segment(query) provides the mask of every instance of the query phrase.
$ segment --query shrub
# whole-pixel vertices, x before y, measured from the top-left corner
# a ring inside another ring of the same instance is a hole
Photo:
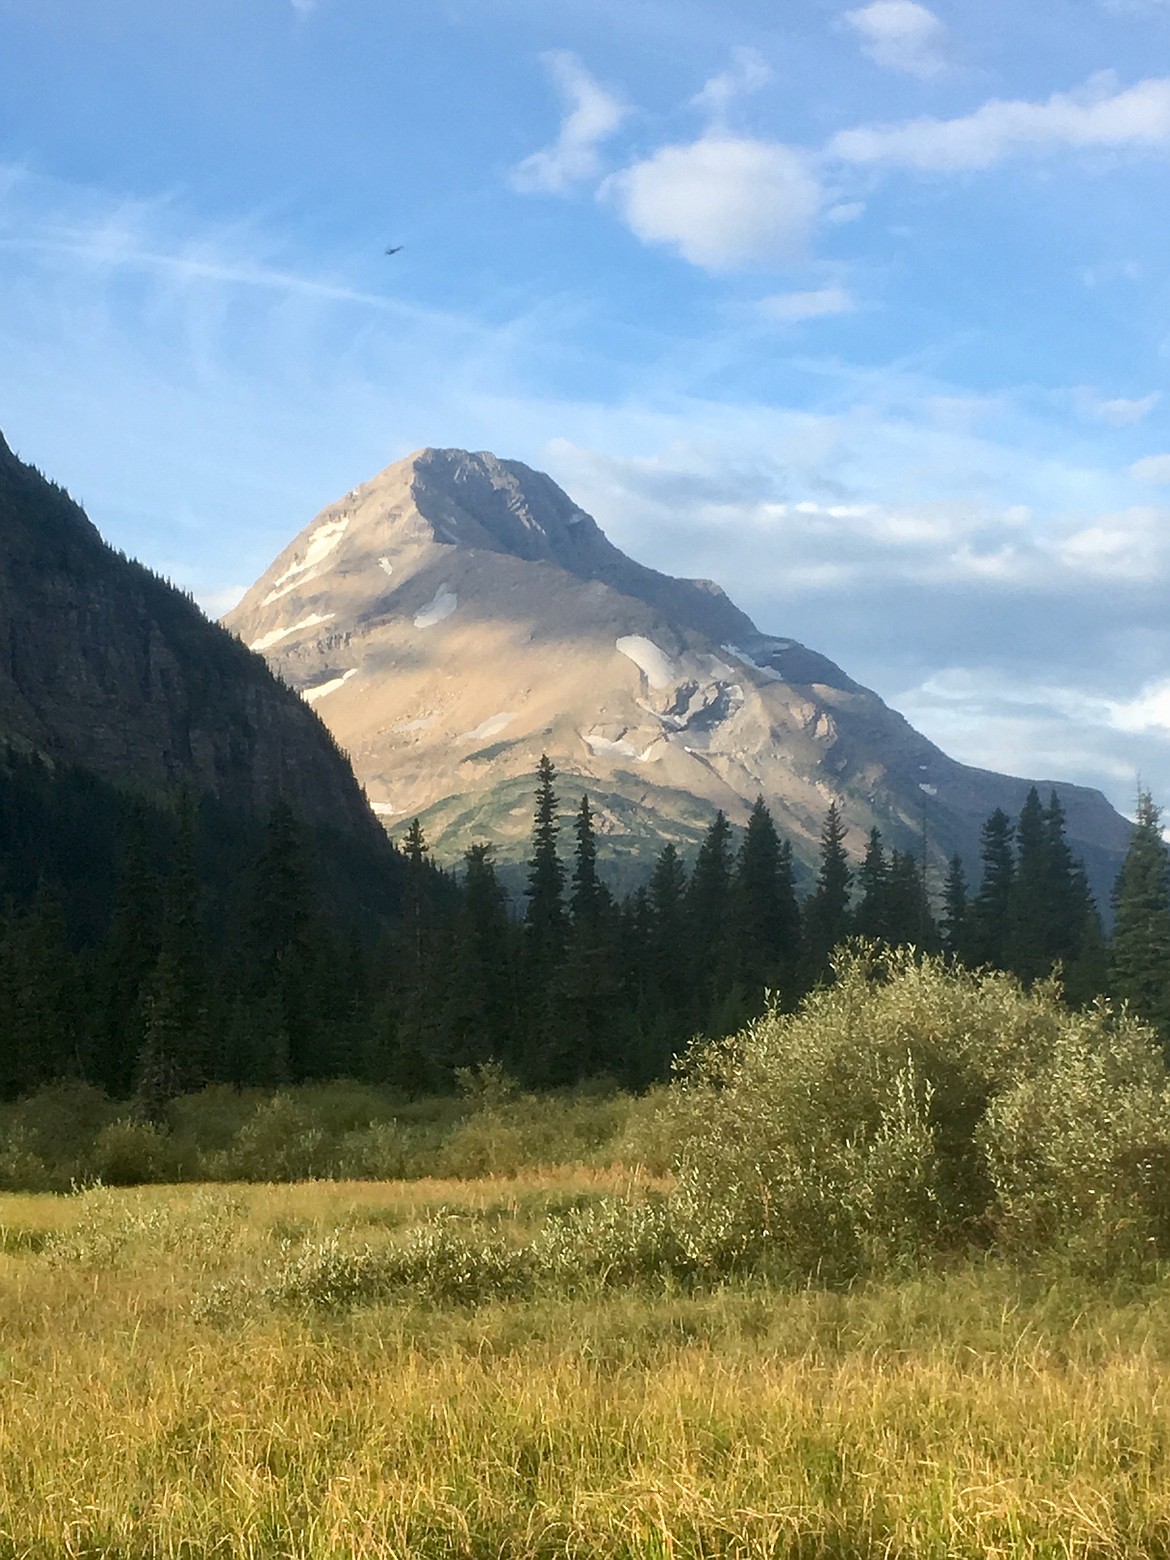
[[[625,1102],[612,1092],[600,1093],[583,1089],[539,1096],[498,1092],[494,1089],[475,1095],[478,1107],[453,1129],[437,1156],[432,1173],[457,1177],[512,1176],[523,1170],[568,1163],[585,1163],[609,1159],[624,1118]]]
[[[25,1127],[17,1121],[5,1127],[0,1137],[0,1190],[34,1192],[54,1189],[54,1178],[49,1168],[33,1147],[34,1139]]]
[[[109,1186],[128,1186],[176,1179],[178,1168],[174,1144],[169,1135],[153,1123],[119,1119],[109,1123],[98,1135],[89,1154],[89,1165],[97,1179]]]
[[[650,1198],[640,1201],[608,1197],[549,1220],[533,1242],[532,1253],[536,1271],[558,1289],[572,1289],[580,1285],[603,1287],[657,1282],[665,1278],[691,1278],[697,1267],[678,1228],[675,1207],[665,1198]]]
[[[115,1267],[125,1256],[140,1260],[145,1252],[155,1257],[180,1251],[187,1266],[213,1267],[243,1234],[245,1206],[223,1192],[196,1191],[186,1203],[149,1199],[98,1184],[75,1193],[80,1203],[76,1218],[67,1227],[49,1232],[45,1249],[52,1259],[91,1268]]]
[[[28,1150],[47,1166],[57,1183],[67,1188],[71,1178],[82,1172],[96,1137],[115,1116],[118,1108],[103,1091],[78,1079],[64,1079],[37,1089],[11,1108],[10,1119],[13,1127],[23,1134]]]
[[[440,1211],[411,1232],[404,1244],[375,1251],[368,1246],[353,1251],[342,1248],[335,1238],[307,1245],[290,1257],[265,1292],[266,1298],[277,1304],[330,1308],[383,1300],[404,1292],[433,1303],[475,1304],[522,1295],[531,1287],[535,1270],[530,1249],[510,1246],[501,1236]]]
[[[996,1193],[995,1222],[997,1239],[1013,1254],[1032,1256],[1051,1250],[1062,1251],[1090,1270],[1111,1271],[1170,1255],[1170,1105],[1161,1048],[1151,1031],[1125,1014],[1119,1020],[1101,1006],[1071,1018],[1045,1068],[1021,1076],[991,1103],[977,1134]]]
[[[670,1172],[679,1159],[688,1128],[689,1115],[678,1108],[678,1091],[666,1085],[657,1085],[642,1095],[625,1099],[621,1125],[607,1151],[611,1162],[641,1169],[652,1175],[664,1175]]]
[[[279,1092],[260,1101],[238,1130],[230,1146],[208,1157],[207,1170],[213,1179],[259,1182],[279,1182],[310,1179],[329,1173],[324,1134],[305,1105],[289,1093]]]
[[[977,1242],[1004,1239],[1017,1251],[1035,1251],[1128,1219],[1126,1241],[1137,1233],[1147,1248],[1170,1254],[1170,1193],[1159,1170],[1170,1161],[1165,1069],[1152,1032],[1102,1005],[1086,1016],[1069,1012],[1052,982],[1026,991],[1010,976],[951,968],[942,961],[858,945],[837,957],[834,985],[814,992],[794,1016],[770,1013],[733,1039],[693,1050],[679,1088],[689,1124],[682,1137],[674,1220],[692,1258],[712,1274],[758,1265],[791,1278],[844,1280]]]
[[[361,1129],[344,1133],[336,1149],[336,1174],[343,1179],[387,1180],[407,1179],[424,1173],[428,1163],[433,1163],[440,1139],[434,1129],[400,1124],[395,1121],[374,1122]]]

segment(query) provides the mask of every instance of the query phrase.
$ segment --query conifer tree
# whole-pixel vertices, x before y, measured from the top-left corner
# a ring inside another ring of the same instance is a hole
[[[1006,937],[1002,957],[1003,963],[1028,984],[1051,969],[1052,921],[1055,909],[1054,898],[1057,889],[1044,812],[1035,786],[1029,790],[1015,827],[1016,861],[1008,896]]]
[[[410,949],[409,961],[414,985],[421,987],[427,949],[427,938],[430,927],[430,899],[427,866],[429,847],[419,820],[416,816],[403,839],[401,849],[407,865],[406,918]]]
[[[1065,815],[1056,792],[1052,790],[1044,814],[1047,858],[1052,885],[1053,909],[1049,921],[1051,939],[1048,951],[1052,962],[1063,963],[1067,983],[1073,965],[1080,963],[1083,980],[1094,970],[1100,975],[1100,956],[1103,940],[1099,914],[1091,892],[1083,863],[1074,857],[1065,837]],[[1101,994],[1106,987],[1099,982],[1086,996]]]
[[[827,972],[829,958],[833,950],[849,931],[849,911],[852,870],[843,844],[847,831],[836,802],[832,801],[828,809],[821,833],[818,875],[814,891],[803,907],[804,937],[804,986],[811,986]]]
[[[967,953],[968,935],[968,887],[961,857],[957,853],[951,858],[943,891],[943,908],[941,924],[942,945],[945,953],[956,959],[963,959]]]
[[[720,809],[709,827],[698,851],[687,891],[687,943],[690,951],[692,988],[698,1001],[693,1020],[699,1028],[709,1025],[716,1001],[725,992],[731,973],[731,942],[730,908],[732,875],[731,825]]]
[[[513,990],[513,951],[505,896],[492,864],[492,845],[472,844],[464,855],[465,871],[460,902],[451,924],[442,989],[443,1066],[448,1084],[456,1068],[478,1065],[492,1058],[514,1066],[518,1059],[513,1056],[517,1019]]]
[[[794,888],[790,842],[781,841],[763,797],[757,795],[737,857],[731,895],[732,928],[736,977],[748,1001],[748,1014],[759,1009],[763,991],[767,990],[778,999],[793,1001],[800,953],[800,916]]]
[[[557,1029],[566,1037],[574,1054],[565,1057],[561,1069],[567,1082],[570,1078],[622,1073],[626,1070],[625,1041],[630,1022],[622,1010],[622,963],[618,945],[619,920],[611,894],[598,875],[593,815],[587,796],[583,796],[574,822],[575,848],[570,904],[571,920],[560,977],[556,984],[559,1014]]]
[[[1113,941],[1111,978],[1114,995],[1131,1004],[1139,1015],[1156,1026],[1170,1045],[1170,854],[1161,833],[1160,811],[1147,790],[1139,793],[1134,831],[1114,890],[1115,922]]]
[[[971,964],[1008,968],[1009,918],[1015,864],[1012,847],[1013,825],[1005,812],[998,807],[985,822],[981,835],[981,854],[983,873],[979,890],[969,908],[969,955]]]
[[[1060,964],[1066,975],[1077,964],[1081,983],[1089,978],[1091,959],[1080,960],[1083,945],[1095,946],[1099,940],[1099,922],[1082,866],[1075,860],[1065,838],[1063,809],[1054,790],[1046,807],[1042,807],[1035,786],[1029,792],[1016,827],[1016,865],[1009,896],[1005,965],[1027,983],[1046,975]]]
[[[940,937],[931,909],[921,866],[912,852],[893,851],[891,858],[885,893],[886,939],[891,946],[912,946],[924,953],[936,952],[940,946]]]
[[[558,798],[555,791],[555,768],[547,756],[542,754],[538,767],[533,826],[526,892],[528,901],[523,930],[523,980],[528,1018],[526,1060],[520,1071],[533,1083],[563,1082],[570,1042],[559,1022],[562,1012],[559,989],[568,928],[564,899],[565,869],[556,849],[559,831]]]
[[[526,943],[531,967],[538,980],[547,981],[558,962],[563,949],[566,932],[566,919],[563,897],[565,869],[556,849],[559,830],[558,799],[554,790],[556,769],[546,755],[542,755],[538,766],[535,810],[527,883]]]
[[[667,1021],[656,994],[656,952],[654,944],[654,921],[648,885],[642,884],[627,896],[617,908],[616,931],[623,1015],[623,1031],[627,1038],[622,1081],[633,1087],[641,1087],[666,1076],[674,1049],[674,1026]]]
[[[888,891],[889,865],[880,832],[875,826],[870,832],[866,851],[857,875],[859,898],[853,917],[853,928],[860,936],[880,940],[889,939]]]
[[[444,1086],[449,1081],[441,1012],[447,985],[444,961],[447,951],[439,905],[440,876],[430,859],[430,848],[417,816],[399,845],[406,865],[402,921],[390,942],[390,988],[382,1012],[378,1068],[382,1080],[411,1094]]]
[[[145,1120],[163,1120],[166,1106],[174,1096],[202,1087],[210,1075],[207,1023],[208,983],[208,958],[202,919],[201,893],[195,860],[194,811],[189,795],[184,794],[180,801],[174,856],[165,889],[159,956],[143,990],[143,1041],[138,1064],[135,1091],[136,1110]]]
[[[571,918],[575,928],[587,924],[597,924],[612,902],[612,898],[597,872],[597,847],[594,826],[594,817],[587,795],[583,794],[574,825],[575,847],[570,902]]]

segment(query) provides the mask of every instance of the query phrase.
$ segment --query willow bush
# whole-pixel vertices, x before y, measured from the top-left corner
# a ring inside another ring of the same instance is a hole
[[[728,1041],[698,1043],[686,1060],[678,1087],[681,1145],[673,1215],[696,1262],[715,1274],[760,1265],[780,1277],[842,1281],[976,1246],[997,1246],[1019,1257],[1058,1251],[1103,1267],[1170,1256],[1170,1109],[1165,1062],[1155,1034],[1131,1016],[1101,1003],[1082,1013],[1069,1010],[1053,980],[1025,990],[1011,975],[960,969],[939,960],[857,944],[838,955],[832,984],[813,992],[794,1016],[771,1012]]]

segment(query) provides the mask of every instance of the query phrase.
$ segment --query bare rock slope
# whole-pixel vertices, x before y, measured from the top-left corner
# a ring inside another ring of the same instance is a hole
[[[531,822],[531,776],[542,751],[554,759],[567,802],[588,788],[610,860],[645,859],[667,839],[690,843],[720,807],[737,822],[761,793],[805,862],[811,860],[827,804],[835,797],[844,808],[856,849],[875,824],[891,846],[916,846],[925,836],[935,859],[957,850],[975,864],[980,824],[997,805],[1017,813],[1031,782],[958,765],[825,657],[790,639],[765,635],[713,583],[666,577],[627,558],[550,478],[519,463],[457,450],[425,449],[387,469],[325,510],[285,549],[224,622],[296,687],[330,726],[387,826],[396,831],[419,814],[442,855],[453,856],[473,839],[494,839],[504,861],[522,854]],[[1061,784],[1071,839],[1101,890],[1124,850],[1128,826],[1097,791]]]

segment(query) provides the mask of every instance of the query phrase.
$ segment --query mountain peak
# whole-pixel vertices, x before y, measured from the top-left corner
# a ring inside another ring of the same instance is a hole
[[[519,462],[501,460],[492,453],[446,448],[424,448],[408,458],[414,498],[421,515],[433,525],[436,541],[506,553],[527,562],[554,562],[579,574],[586,560],[618,554],[595,523],[550,477]]]
[[[787,638],[764,635],[717,587],[665,575],[634,561],[546,474],[486,452],[427,447],[396,463],[322,512],[283,552],[226,621],[327,719],[384,819],[421,815],[435,843],[456,847],[485,836],[518,856],[527,847],[531,775],[542,752],[588,793],[617,855],[655,852],[663,839],[695,840],[716,807],[740,822],[761,793],[803,857],[813,859],[825,806],[832,797],[845,802],[859,841],[876,825],[899,850],[919,845],[925,823],[935,854],[976,853],[980,825],[995,806],[1018,812],[1028,784],[956,765],[824,656]],[[1071,837],[1107,839],[1124,827],[1099,799],[1062,787]]]
[[[431,595],[442,596],[451,580],[469,570],[483,577],[488,557],[556,569],[662,611],[681,626],[737,643],[759,636],[752,622],[712,582],[677,579],[637,564],[609,540],[596,522],[546,474],[489,453],[428,446],[393,464],[328,507],[285,548],[228,619],[232,627],[246,621],[248,642],[261,651],[307,626],[315,628],[327,620],[320,607],[342,595],[348,616],[376,616],[397,610],[413,616]],[[340,617],[334,605],[328,620]]]

